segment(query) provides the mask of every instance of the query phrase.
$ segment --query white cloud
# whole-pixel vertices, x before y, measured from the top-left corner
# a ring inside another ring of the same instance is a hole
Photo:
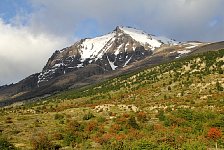
[[[99,32],[102,33],[109,32],[118,25],[128,25],[137,27],[154,34],[161,34],[179,40],[194,40],[211,41],[224,40],[224,14],[222,8],[224,4],[224,0],[74,0],[63,0],[63,2],[60,0],[32,0],[33,6],[42,6],[31,16],[31,26],[34,30],[38,26],[41,31],[50,32],[62,35],[69,35],[74,34],[75,31],[80,30],[89,30],[87,29],[83,29],[81,24],[86,20],[91,19],[97,21]],[[220,19],[215,26],[210,27],[211,22],[217,15]],[[223,26],[222,30],[218,32],[215,28],[220,28],[218,27]]]
[[[0,61],[1,59],[0,68],[0,85],[8,83],[16,82],[31,74],[41,71],[47,60],[52,54],[56,49],[61,48],[68,44],[65,39],[45,34],[34,35],[34,34],[30,32],[28,28],[24,27],[16,27],[9,24],[5,24],[1,19],[0,22]]]
[[[29,14],[19,11],[17,15],[11,19],[11,24],[7,24],[0,20],[0,80],[0,85],[4,83],[9,83],[17,81],[33,73],[40,71],[46,63],[47,59],[51,56],[53,51],[69,45],[76,40],[80,33],[87,33],[86,37],[93,36],[87,34],[104,34],[111,31],[118,25],[122,25],[131,26],[142,29],[149,33],[163,35],[181,41],[191,40],[212,41],[219,41],[224,40],[224,14],[223,12],[224,0],[62,0],[28,0],[33,7],[32,12]]]

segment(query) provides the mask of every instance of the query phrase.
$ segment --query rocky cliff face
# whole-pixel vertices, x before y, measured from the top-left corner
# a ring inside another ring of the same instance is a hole
[[[77,42],[73,45],[64,49],[55,52],[49,60],[41,73],[38,77],[38,86],[40,86],[52,79],[56,77],[85,67],[90,64],[95,64],[102,68],[104,73],[113,70],[125,67],[135,61],[140,60],[152,54],[154,50],[164,45],[173,45],[178,43],[172,40],[166,38],[162,38],[147,34],[142,31],[133,28],[125,27],[116,27],[116,29],[112,32],[103,36],[98,37],[91,39],[84,39]]]

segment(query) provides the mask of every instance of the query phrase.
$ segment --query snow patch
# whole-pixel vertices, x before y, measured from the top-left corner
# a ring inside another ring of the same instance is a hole
[[[119,45],[119,46],[116,50],[114,54],[117,55],[120,53],[120,48],[124,45],[123,44]]]
[[[197,42],[189,42],[187,43],[193,46],[198,46],[202,44],[203,43]]]
[[[84,60],[88,58],[101,58],[102,56],[97,54],[100,54],[100,50],[104,49],[103,48],[107,43],[111,39],[115,36],[115,33],[111,33],[100,37],[98,37],[91,39],[87,39],[81,44],[81,48],[82,47],[80,51],[81,53],[81,59]]]
[[[126,67],[128,63],[129,63],[133,56],[131,56],[125,63],[123,67]]]
[[[149,44],[152,50],[154,50],[154,49],[159,47],[163,44],[157,40],[152,38],[152,36],[143,32],[143,31],[132,28],[124,27],[120,27],[121,30],[125,33],[129,35],[135,40],[141,43],[142,44]]]
[[[176,52],[180,55],[175,58],[180,58],[182,55],[192,52],[189,50],[181,50],[183,51],[178,51]]]
[[[58,68],[62,66],[67,66],[63,63],[59,63],[57,64],[53,64],[55,65],[51,68]]]
[[[77,68],[79,68],[84,67],[82,62],[81,64],[77,64]]]
[[[189,42],[184,45],[189,45],[191,46],[187,46],[186,49],[191,49],[201,45],[202,43],[193,42]]]
[[[178,45],[179,42],[173,40],[163,36],[152,36],[153,38],[160,41],[165,44],[172,45]]]
[[[189,50],[184,50],[180,51],[177,51],[178,53],[182,55],[182,54],[186,54],[192,52]]]
[[[112,70],[114,70],[119,66],[115,66],[114,63],[115,62],[111,62],[108,57],[107,55],[107,59],[110,65]]]
[[[194,46],[189,46],[185,48],[187,49],[191,49],[197,47],[193,45]]]
[[[128,49],[129,43],[126,43],[125,48],[125,53]]]

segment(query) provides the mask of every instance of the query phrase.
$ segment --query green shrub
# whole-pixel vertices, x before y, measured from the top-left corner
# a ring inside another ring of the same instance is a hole
[[[135,117],[131,116],[133,117],[130,117],[128,121],[128,126],[129,124],[132,128],[136,129],[140,129],[140,128],[136,121]]]
[[[166,118],[165,114],[164,116],[164,111],[162,110],[160,110],[156,116],[158,118],[159,118],[160,121],[164,121]]]
[[[32,137],[31,141],[31,145],[32,145],[34,150],[54,150],[56,146],[57,148],[58,146],[53,145],[51,141],[48,136],[48,134],[47,136],[44,132],[40,132],[38,133]]]
[[[171,126],[171,122],[169,118],[165,118],[164,123],[164,124],[166,127]]]
[[[85,125],[81,124],[75,120],[68,120],[66,124],[67,126],[67,131],[72,132],[73,133],[74,132],[78,132],[76,131],[81,132],[84,130],[84,126]]]
[[[207,149],[205,145],[202,143],[198,141],[190,141],[192,142],[188,142],[183,144],[181,149],[184,150],[206,150]]]
[[[192,121],[193,119],[193,111],[189,109],[179,109],[177,113],[177,117],[179,117],[185,119],[189,121]]]
[[[171,87],[169,86],[168,85],[168,90],[171,91]]]
[[[0,137],[0,150],[16,150],[16,149],[13,144],[10,143],[6,138]]]
[[[216,85],[216,87],[218,91],[223,91],[223,88],[219,82],[217,80]]]
[[[148,120],[147,115],[145,112],[142,111],[137,113],[137,117],[138,121],[143,122],[143,123],[147,121]]]
[[[124,142],[126,141],[118,141],[114,140],[114,141],[106,143],[107,144],[103,144],[102,148],[106,150],[128,150],[133,149],[129,146],[131,145]]]
[[[98,122],[101,123],[105,122],[106,120],[106,118],[102,116],[99,116],[97,119]]]
[[[176,149],[166,144],[163,143],[159,145],[157,149],[160,150],[174,150]]]
[[[54,119],[56,120],[60,120],[64,119],[64,115],[62,114],[57,114],[59,113],[55,114]]]
[[[133,150],[151,150],[159,148],[157,146],[157,145],[149,141],[139,141],[141,142],[134,143],[133,148]]]
[[[67,133],[66,135],[65,133],[63,140],[64,144],[68,146],[72,143],[76,141],[76,137],[71,133]]]
[[[83,116],[83,120],[89,120],[94,117],[96,117],[90,112],[89,112]]]

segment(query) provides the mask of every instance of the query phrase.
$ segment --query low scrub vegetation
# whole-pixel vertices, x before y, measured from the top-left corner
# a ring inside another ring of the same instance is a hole
[[[220,51],[197,55],[175,61],[167,64],[163,64],[130,74],[120,76],[97,85],[83,89],[66,91],[39,102],[31,103],[20,106],[10,107],[1,109],[0,124],[0,130],[7,139],[0,138],[0,149],[15,149],[15,146],[21,149],[57,149],[61,148],[74,149],[92,149],[127,150],[131,149],[138,150],[142,149],[169,150],[180,149],[189,150],[196,149],[205,150],[211,148],[224,148],[224,138],[223,134],[224,128],[224,76],[223,72],[224,68],[224,49]]]

